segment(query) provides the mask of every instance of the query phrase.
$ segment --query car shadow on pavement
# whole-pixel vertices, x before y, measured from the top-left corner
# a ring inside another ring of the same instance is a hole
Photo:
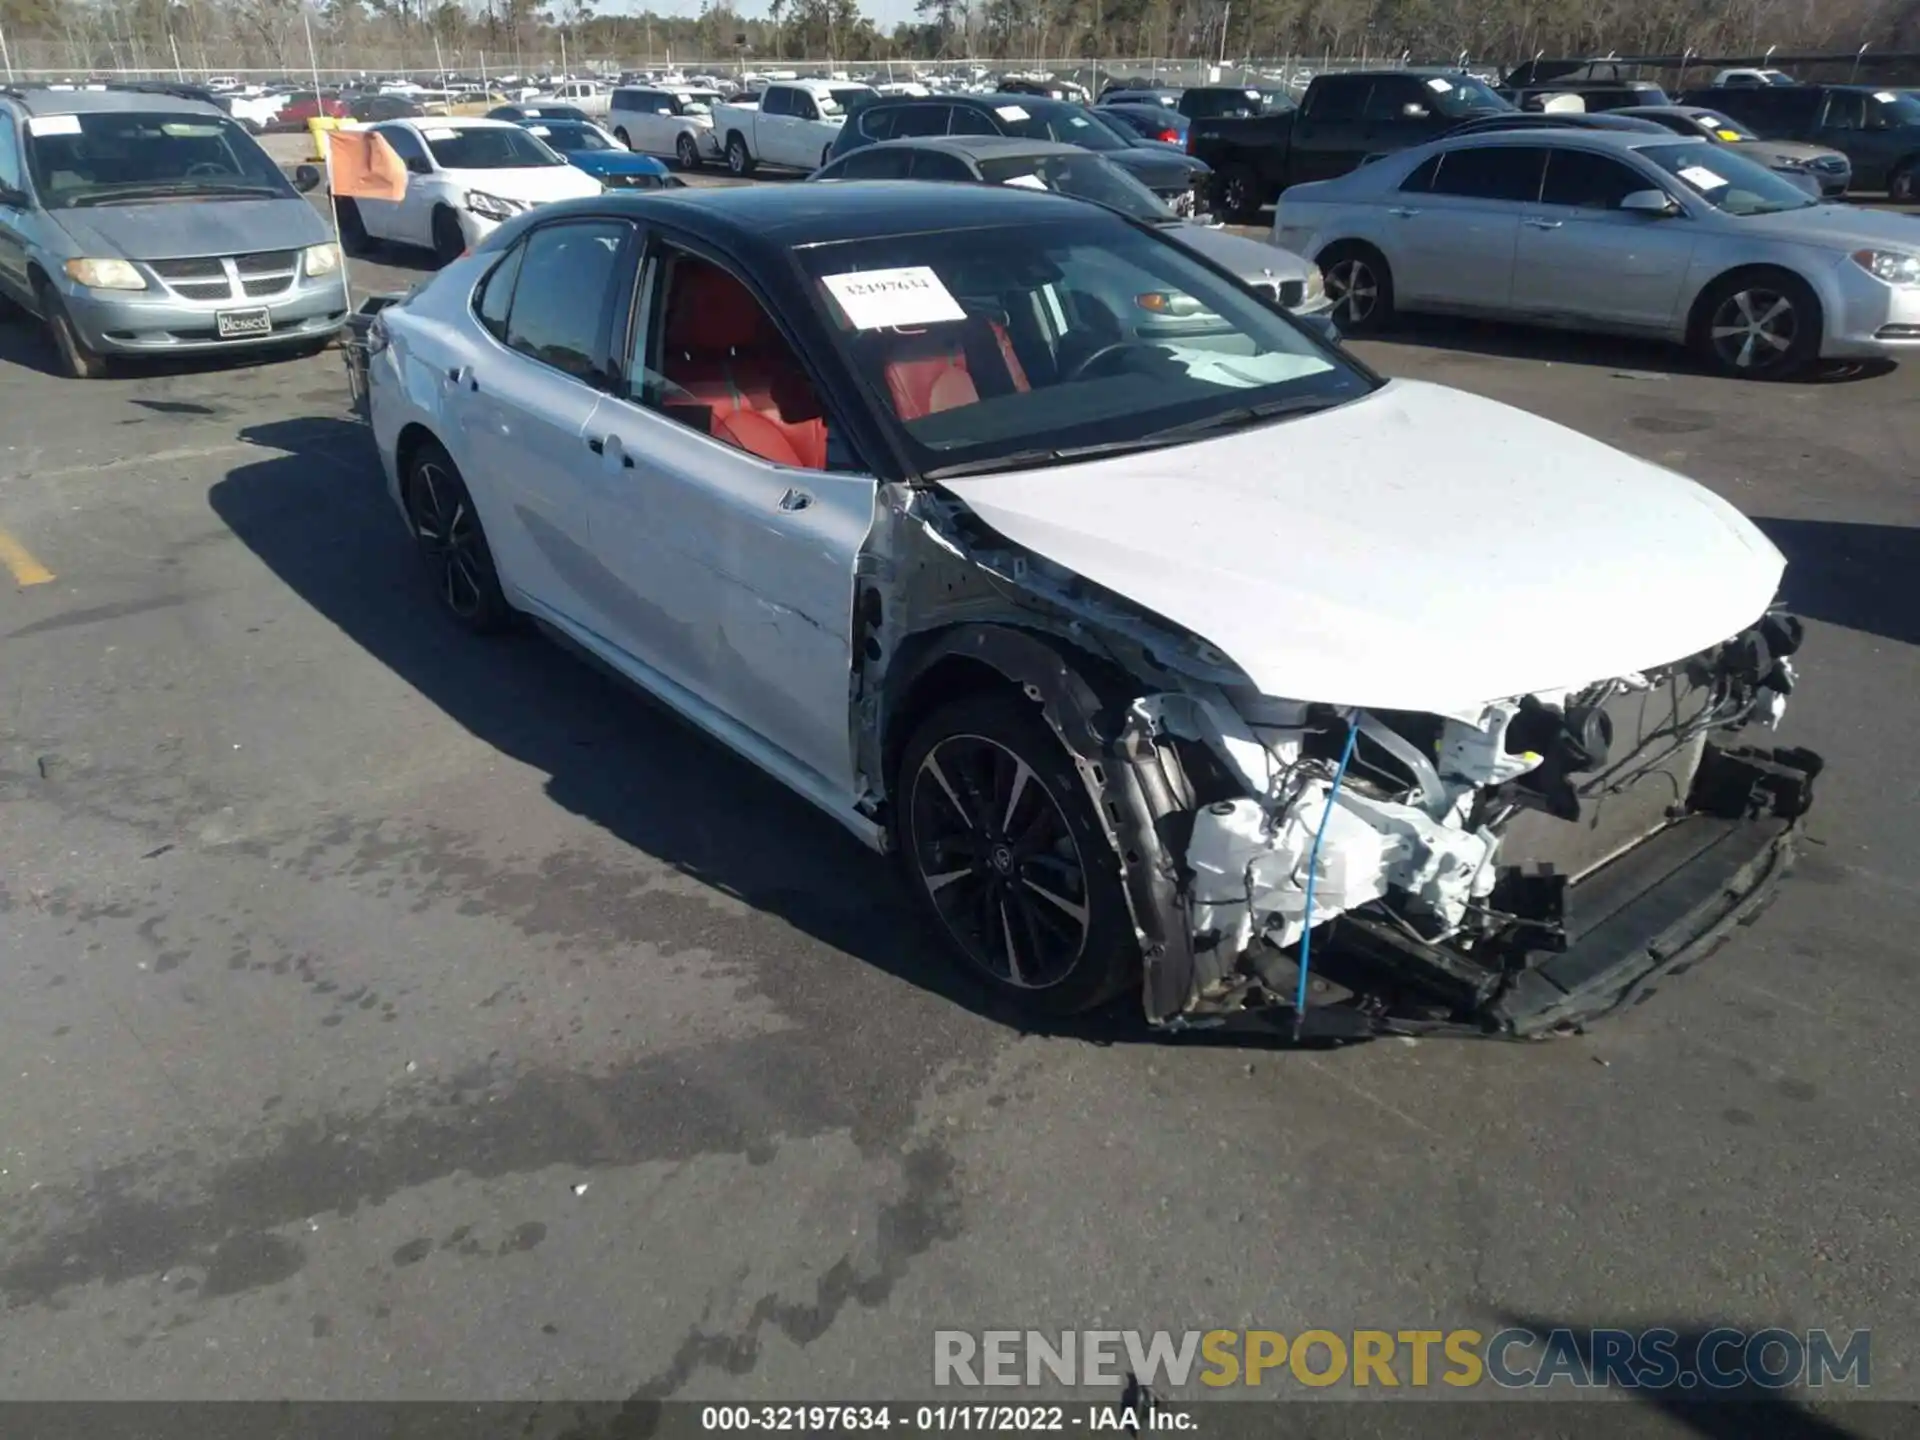
[[[105,383],[124,380],[135,381],[161,376],[234,370],[284,363],[293,351],[291,346],[276,346],[265,349],[241,348],[228,353],[198,353],[174,357],[160,356],[113,360]],[[18,312],[0,319],[0,365],[11,364],[52,378],[65,379],[50,338],[37,320]],[[76,385],[102,382],[74,381]]]
[[[1351,338],[1509,359],[1584,366],[1609,370],[1700,376],[1714,373],[1681,346],[1657,341],[1593,333],[1555,330],[1499,322],[1423,314],[1397,316],[1391,330]],[[1822,361],[1797,378],[1797,383],[1827,384],[1879,378],[1897,368],[1890,361]]]
[[[308,418],[247,428],[241,438],[286,454],[239,467],[213,486],[209,500],[218,517],[294,592],[478,739],[544,774],[552,802],[606,830],[626,845],[860,960],[998,1023],[1032,1033],[1037,1029],[951,963],[899,889],[891,865],[782,785],[632,688],[527,626],[490,639],[469,636],[441,613],[389,496],[367,429],[344,419]],[[1043,1032],[1104,1043],[1153,1039],[1135,997]]]
[[[1754,522],[1788,558],[1782,593],[1787,605],[1799,615],[1908,644],[1920,645],[1920,596],[1913,579],[1920,571],[1920,528],[1894,525],[1757,517]]]

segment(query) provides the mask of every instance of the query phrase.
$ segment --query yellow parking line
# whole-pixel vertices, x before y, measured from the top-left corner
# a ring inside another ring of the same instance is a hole
[[[5,530],[0,528],[0,560],[11,573],[16,584],[23,587],[51,582],[56,577],[29,550]]]

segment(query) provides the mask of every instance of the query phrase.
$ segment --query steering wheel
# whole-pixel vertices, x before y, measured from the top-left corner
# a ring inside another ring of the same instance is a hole
[[[232,173],[227,167],[211,160],[191,163],[184,172],[187,177],[192,177],[198,175],[209,175],[224,176]]]
[[[1076,381],[1098,362],[1111,355],[1128,350],[1139,349],[1158,353],[1161,347],[1155,342],[1134,339],[1111,342],[1100,346],[1081,359],[1071,364],[1061,378],[1062,383]]]

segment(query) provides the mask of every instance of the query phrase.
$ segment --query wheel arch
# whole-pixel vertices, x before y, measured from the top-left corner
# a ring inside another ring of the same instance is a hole
[[[1819,309],[1817,316],[1824,340],[1824,327],[1830,299],[1823,291],[1821,280],[1788,264],[1775,261],[1748,261],[1729,266],[1704,280],[1690,299],[1683,336],[1688,345],[1697,344],[1708,319],[1708,299],[1729,282],[1771,275],[1783,275],[1798,281],[1811,292]]]
[[[1150,1019],[1165,1019],[1189,1004],[1197,964],[1179,863],[1167,822],[1183,809],[1184,776],[1167,774],[1169,758],[1128,704],[1147,688],[1113,663],[1065,637],[1033,629],[993,623],[963,622],[913,638],[896,660],[887,680],[881,744],[889,792],[909,735],[942,704],[981,685],[1017,690],[1031,700],[1070,756],[1110,844],[1145,963],[1143,1000]]]
[[[409,420],[402,428],[396,438],[395,451],[396,480],[403,490],[414,459],[425,444],[432,444],[446,454],[446,446],[428,426],[418,420]]]

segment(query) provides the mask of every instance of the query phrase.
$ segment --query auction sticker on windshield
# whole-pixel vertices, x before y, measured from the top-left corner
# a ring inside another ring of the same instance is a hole
[[[35,137],[78,135],[83,130],[78,115],[38,115],[27,117],[28,132]]]
[[[1687,166],[1679,170],[1679,176],[1697,188],[1704,191],[1722,187],[1728,183],[1725,178],[1710,170],[1699,166]]]
[[[930,267],[902,267],[825,276],[822,282],[853,326],[862,331],[902,326],[917,326],[965,319],[965,312]]]
[[[1025,121],[1030,118],[1029,112],[1019,106],[1005,106],[997,108],[995,112],[1001,119],[1011,122]]]
[[[1427,87],[1437,93],[1446,93],[1453,88],[1450,82],[1439,77],[1431,77],[1426,81]]]
[[[1028,174],[1010,177],[1002,183],[1008,186],[1043,191],[1048,190],[1045,182],[1035,175]]]
[[[438,142],[456,139],[458,134],[455,129],[448,127],[427,129],[422,132],[426,140],[433,142]]]

